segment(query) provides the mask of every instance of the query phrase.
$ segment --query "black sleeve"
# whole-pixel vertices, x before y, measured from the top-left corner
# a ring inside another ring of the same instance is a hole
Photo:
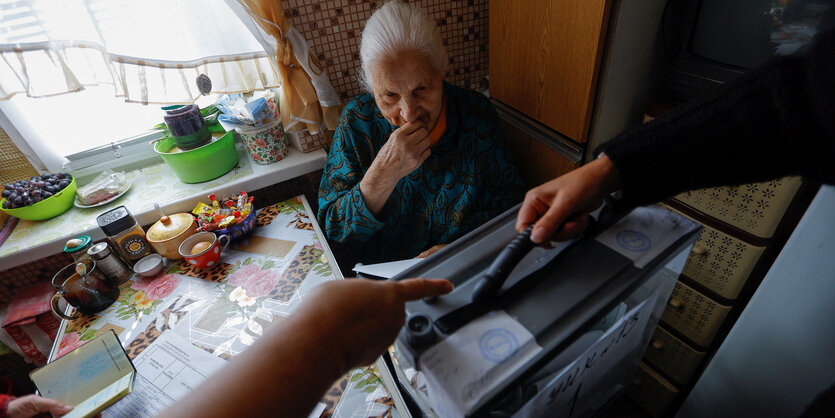
[[[829,184],[835,183],[835,55],[835,31],[830,30],[819,35],[804,55],[776,58],[762,68],[724,86],[708,97],[681,106],[648,123],[627,131],[599,147],[594,153],[604,152],[612,161],[623,180],[623,204],[640,205],[659,201],[685,191],[714,186],[748,183],[791,175],[800,175]]]

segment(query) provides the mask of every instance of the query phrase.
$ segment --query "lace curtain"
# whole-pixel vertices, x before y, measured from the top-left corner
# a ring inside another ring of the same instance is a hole
[[[195,81],[200,74],[208,75],[212,83],[212,93],[238,93],[279,87],[286,80],[280,91],[285,127],[289,130],[308,130],[317,134],[322,126],[335,127],[338,112],[339,100],[325,73],[308,49],[306,40],[284,20],[280,1],[130,0],[0,0],[0,125],[37,168],[53,170],[66,159],[48,146],[52,139],[32,134],[35,130],[20,125],[21,110],[7,100],[15,96],[44,97],[79,91],[91,86],[112,86],[115,95],[127,102],[147,104],[174,104],[193,103],[200,95]],[[277,59],[279,50],[285,59]]]
[[[191,103],[200,95],[195,82],[198,74],[206,74],[212,81],[212,91],[220,93],[249,91],[279,86],[280,78],[272,61],[256,39],[246,30],[227,5],[218,1],[172,0],[20,0],[16,1],[0,1],[0,100],[22,93],[35,98],[82,90],[84,86],[108,84],[113,86],[116,94],[129,102],[171,104],[176,103]]]

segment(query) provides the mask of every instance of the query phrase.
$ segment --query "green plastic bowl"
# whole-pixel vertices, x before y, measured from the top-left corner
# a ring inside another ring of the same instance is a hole
[[[24,220],[37,221],[50,219],[62,214],[71,208],[73,205],[77,188],[76,179],[73,177],[72,181],[67,187],[50,197],[30,206],[26,206],[14,209],[1,209],[10,215]],[[7,199],[3,198],[0,202],[0,208],[2,208],[2,204]]]
[[[233,169],[238,164],[238,154],[235,146],[234,131],[230,131],[217,140],[201,147],[176,153],[168,153],[175,145],[172,138],[167,138],[154,143],[154,149],[171,168],[183,183],[199,183],[211,180],[221,176]]]

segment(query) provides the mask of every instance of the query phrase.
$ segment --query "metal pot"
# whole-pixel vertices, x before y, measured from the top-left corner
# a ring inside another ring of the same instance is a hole
[[[183,259],[177,249],[184,240],[194,234],[198,226],[193,216],[188,213],[178,213],[168,216],[163,216],[149,228],[146,234],[146,238],[155,251],[164,257],[174,260]]]

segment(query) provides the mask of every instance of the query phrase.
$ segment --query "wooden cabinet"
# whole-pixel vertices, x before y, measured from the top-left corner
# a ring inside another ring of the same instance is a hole
[[[490,90],[493,97],[576,142],[584,143],[587,139],[608,18],[610,0],[527,0],[523,2],[507,0],[490,0],[489,17]]]
[[[508,145],[513,150],[517,165],[543,164],[547,167],[530,169],[527,177],[534,178],[533,186],[551,178],[594,158],[593,148],[629,127],[641,123],[647,98],[653,89],[652,67],[655,62],[654,49],[666,0],[491,0],[489,11],[489,56],[490,94],[500,111],[499,118],[518,128],[516,136],[508,128]]]
[[[523,180],[528,188],[532,188],[548,181],[579,167],[579,163],[571,161],[539,141],[528,135],[512,124],[502,120],[502,126],[508,143],[513,145],[509,149]]]

